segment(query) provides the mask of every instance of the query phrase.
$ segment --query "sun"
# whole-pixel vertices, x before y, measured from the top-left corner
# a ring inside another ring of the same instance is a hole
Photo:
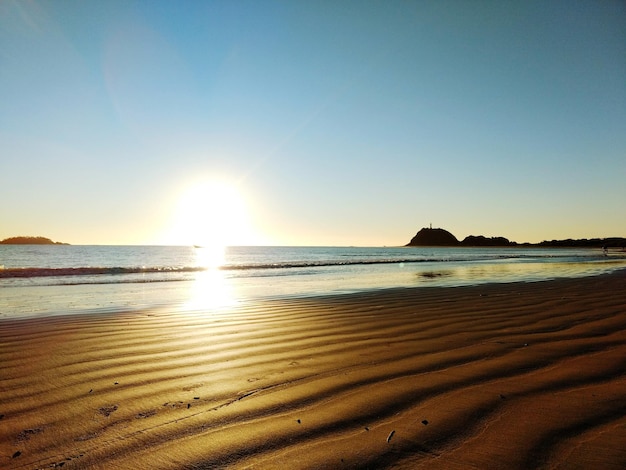
[[[206,251],[207,263],[216,253],[223,252],[224,247],[237,244],[248,231],[248,219],[245,202],[237,186],[228,182],[216,180],[202,180],[189,185],[181,193],[179,197],[172,226],[172,232],[169,238],[179,244],[196,246]]]

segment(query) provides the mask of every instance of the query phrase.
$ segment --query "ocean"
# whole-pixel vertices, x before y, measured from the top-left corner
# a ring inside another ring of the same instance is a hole
[[[458,286],[497,282],[530,282],[557,278],[595,275],[626,267],[626,253],[621,251],[604,252],[598,249],[537,248],[533,247],[479,248],[395,247],[229,247],[221,251],[188,246],[106,246],[55,245],[0,245],[0,318],[54,314],[142,309],[167,306],[189,311],[216,310],[250,300],[325,295],[389,288]]]

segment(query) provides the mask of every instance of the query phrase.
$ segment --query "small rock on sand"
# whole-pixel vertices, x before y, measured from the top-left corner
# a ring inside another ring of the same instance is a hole
[[[118,409],[118,405],[113,405],[109,406],[105,406],[98,409],[98,412],[102,415],[106,417],[107,417],[112,413]]]

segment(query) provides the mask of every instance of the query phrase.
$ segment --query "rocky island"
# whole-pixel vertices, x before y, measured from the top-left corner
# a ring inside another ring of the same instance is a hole
[[[31,236],[18,236],[16,237],[11,237],[0,241],[0,244],[8,244],[17,245],[15,244],[24,245],[68,245],[67,243],[55,242],[48,238],[39,236],[35,237]]]

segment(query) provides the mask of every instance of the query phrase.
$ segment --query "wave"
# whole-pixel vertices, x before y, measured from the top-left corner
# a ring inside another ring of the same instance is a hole
[[[536,260],[557,259],[563,260],[564,258],[551,256],[497,255],[483,257],[453,257],[387,258],[336,260],[338,259],[285,261],[264,263],[227,264],[217,268],[222,271],[251,271],[307,269],[314,268],[376,265],[430,263],[469,263],[490,261],[494,262],[510,260],[514,262],[520,262]],[[88,267],[62,267],[58,268],[44,267],[12,268],[0,267],[0,278],[29,278],[52,277],[129,275],[144,274],[180,274],[202,272],[211,268],[203,266],[156,266],[148,267],[144,266],[130,267],[119,266],[109,267],[104,266],[98,267],[86,266]],[[575,257],[567,256],[573,261]]]
[[[195,272],[204,270],[206,268],[194,267],[185,267],[181,268],[167,267],[152,267],[148,268],[144,267],[72,267],[70,268],[16,268],[0,269],[0,278],[17,278],[40,277],[88,276],[130,274],[180,272]]]

